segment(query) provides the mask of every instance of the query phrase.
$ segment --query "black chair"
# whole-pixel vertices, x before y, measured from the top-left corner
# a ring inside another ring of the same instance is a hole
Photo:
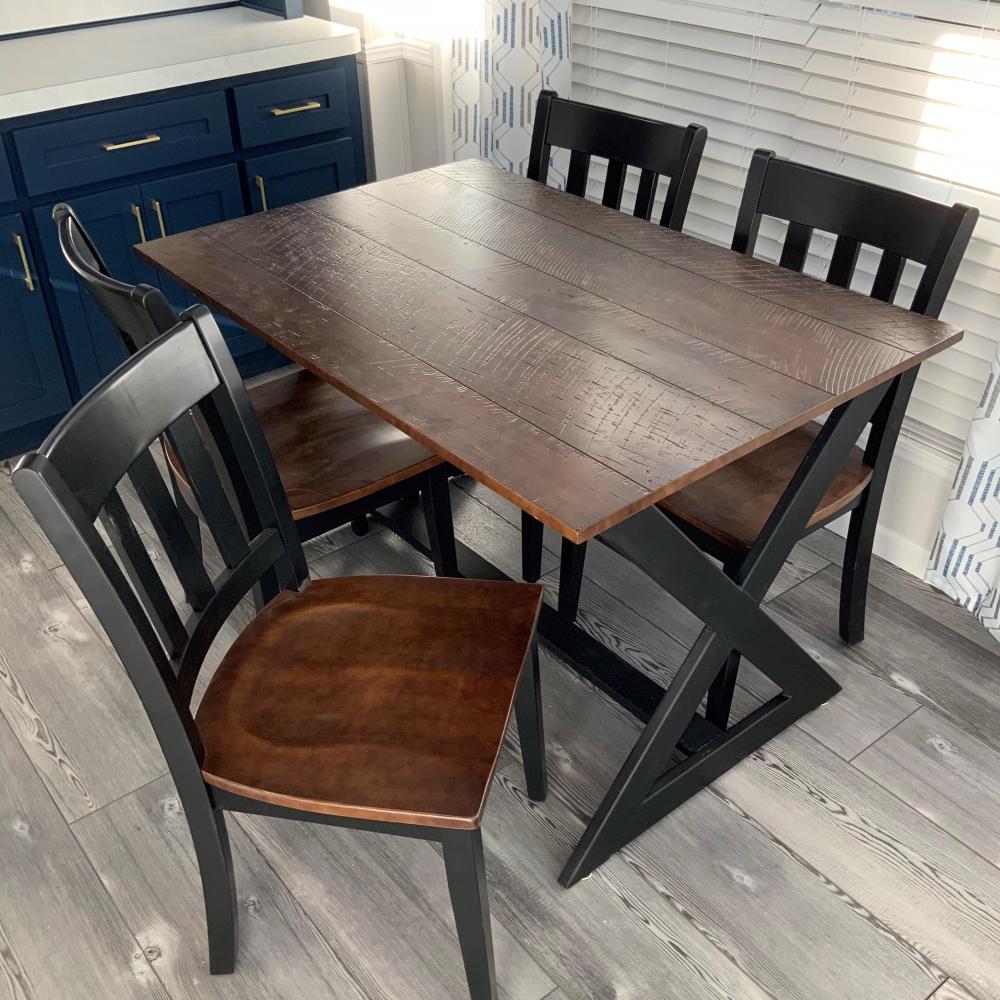
[[[544,751],[534,632],[542,593],[538,585],[431,577],[360,577],[311,581],[276,468],[242,382],[211,313],[197,305],[100,383],[13,472],[13,483],[100,619],[143,703],[176,784],[193,839],[204,891],[211,973],[232,972],[236,962],[237,909],[224,811],[284,817],[441,842],[460,943],[473,1000],[496,1000],[496,990],[480,821],[513,702],[516,710],[530,797],[545,795]],[[190,486],[226,564],[218,579],[209,579],[149,450],[165,434],[190,473]],[[193,714],[191,696],[210,645],[236,605],[259,581],[273,597],[227,651]],[[171,599],[120,496],[120,484],[127,477],[136,491],[174,570],[197,607],[185,621]],[[101,520],[111,544],[96,529]]]
[[[660,176],[669,180],[659,224],[678,231],[682,229],[708,134],[705,127],[694,123],[685,127],[564,99],[552,90],[542,90],[537,101],[526,177],[546,184],[552,147],[571,149],[566,192],[585,197],[591,158],[597,156],[609,159],[601,204],[620,210],[628,166],[641,169],[633,216],[650,219]],[[540,578],[544,526],[530,515],[522,511],[522,573],[524,580],[535,581]]]
[[[659,176],[670,178],[659,224],[681,231],[707,137],[706,127],[694,124],[685,127],[610,110],[558,97],[555,91],[542,89],[537,100],[527,172],[529,178],[546,184],[552,146],[571,150],[565,191],[585,197],[591,158],[595,156],[609,159],[602,200],[605,206],[621,209],[627,168],[633,165],[641,170],[633,214],[647,220],[651,218]]]
[[[847,288],[851,284],[862,243],[882,251],[870,295],[886,302],[894,300],[907,259],[925,266],[909,309],[935,318],[939,315],[978,220],[978,209],[959,204],[948,206],[870,183],[778,158],[772,151],[757,150],[752,158],[731,249],[752,256],[763,215],[789,222],[779,265],[801,273],[815,229],[837,236],[825,281]],[[821,427],[814,422],[733,463],[659,503],[701,548],[722,560],[730,577],[739,578],[742,563]],[[897,379],[872,420],[865,449],[856,447],[826,494],[807,528],[807,534],[850,511],[841,587],[839,630],[844,642],[855,644],[864,638],[866,598],[874,537],[887,474],[917,371],[915,367]],[[709,719],[724,728],[728,723],[739,660],[736,652],[731,654],[709,696]]]
[[[272,379],[247,390],[275,459],[302,542],[349,523],[358,535],[367,532],[367,514],[394,501],[422,495],[432,556],[438,575],[458,575],[448,487],[449,466],[429,450],[309,372],[299,371]],[[61,203],[52,210],[63,254],[116,332],[129,355],[177,323],[176,314],[161,295],[134,295],[134,288],[111,277],[98,250],[70,206]],[[197,514],[185,471],[168,448],[166,455],[183,515],[196,541],[200,538]],[[141,301],[148,312],[135,309]]]

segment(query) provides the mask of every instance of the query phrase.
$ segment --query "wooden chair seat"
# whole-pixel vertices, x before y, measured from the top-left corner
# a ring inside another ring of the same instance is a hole
[[[661,508],[719,542],[729,550],[745,555],[757,538],[820,429],[820,424],[811,423],[785,435],[755,452],[726,466],[660,502]],[[865,489],[872,477],[872,469],[864,463],[864,451],[855,447],[817,508],[809,525],[819,524],[843,509]]]
[[[317,813],[461,829],[474,829],[479,823],[523,663],[529,652],[541,597],[540,586],[519,583],[438,578],[363,576],[312,581],[303,591],[281,593],[252,621],[223,659],[200,704],[195,720],[207,752],[202,764],[205,782],[250,798]]]
[[[362,498],[441,464],[439,457],[384,420],[307,371],[299,371],[264,382],[248,390],[287,495],[294,520],[305,519]],[[169,446],[166,453],[175,476],[193,505],[184,472]]]

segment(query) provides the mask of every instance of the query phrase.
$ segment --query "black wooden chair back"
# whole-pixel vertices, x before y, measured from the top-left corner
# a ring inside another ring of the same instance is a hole
[[[26,454],[13,473],[13,483],[80,587],[108,635],[139,694],[174,775],[197,769],[202,750],[189,705],[195,684],[211,643],[237,604],[258,583],[270,590],[298,589],[307,577],[301,547],[262,432],[217,324],[206,307],[187,309],[178,325],[135,354],[80,401],[34,453]],[[213,582],[199,558],[149,448],[164,433],[169,433],[191,476],[191,485],[226,568]],[[129,479],[179,581],[200,607],[183,617],[149,556],[121,495],[120,484]],[[193,432],[192,413],[210,442]],[[96,528],[99,520],[111,541],[110,547]]]
[[[104,316],[116,331],[126,352],[131,355],[177,323],[178,317],[159,290],[147,285],[133,286],[119,281],[111,276],[96,246],[71,207],[63,202],[53,208],[53,218],[56,224],[61,249],[68,264],[85,286]]]
[[[752,256],[763,215],[789,222],[779,264],[783,267],[802,272],[815,229],[837,236],[826,280],[841,287],[850,287],[862,244],[883,251],[871,291],[872,298],[893,302],[907,259],[925,266],[910,310],[937,318],[966,250],[979,214],[978,209],[960,204],[950,206],[849,177],[783,159],[768,150],[756,150],[751,161],[731,249]]]
[[[571,150],[566,189],[571,194],[585,196],[591,156],[609,159],[602,201],[605,206],[621,209],[627,169],[631,165],[641,170],[633,215],[650,220],[659,176],[670,178],[659,224],[680,231],[683,225],[707,137],[706,127],[694,124],[685,127],[593,106],[559,97],[554,90],[542,90],[537,100],[527,175],[531,179],[546,183],[552,146]]]

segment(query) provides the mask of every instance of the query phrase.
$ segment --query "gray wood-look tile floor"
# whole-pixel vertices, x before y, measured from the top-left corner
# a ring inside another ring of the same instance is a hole
[[[835,635],[840,540],[823,532],[800,544],[769,595],[769,611],[838,677],[843,693],[705,790],[569,892],[556,885],[556,874],[634,738],[636,723],[548,653],[542,658],[551,794],[543,805],[526,799],[514,736],[502,758],[484,825],[501,995],[507,1000],[588,1000],[592,998],[802,1000],[1000,1000],[1000,650],[972,619],[934,591],[882,562],[874,569],[866,643],[847,649]],[[184,817],[141,708],[85,601],[0,474],[0,996],[26,1000],[235,998],[452,1000],[466,995],[440,858],[430,844],[258,818],[231,821],[241,914],[239,962],[232,977],[208,976],[199,883]],[[596,543],[591,549],[580,614],[584,626],[659,680],[668,680],[698,629],[691,617],[629,566]],[[377,524],[365,538],[342,529],[307,546],[315,575],[432,572],[428,561]],[[516,511],[480,485],[463,480],[452,487],[457,534],[508,572],[516,573],[519,554]],[[767,682],[750,668],[740,687],[738,703],[746,710],[770,694]],[[557,540],[548,536],[544,567],[552,600],[557,584]],[[213,663],[239,626],[225,631]]]

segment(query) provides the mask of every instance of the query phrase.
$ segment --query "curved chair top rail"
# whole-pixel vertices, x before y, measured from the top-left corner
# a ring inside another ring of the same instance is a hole
[[[552,146],[571,150],[566,189],[569,193],[584,197],[592,155],[609,159],[602,201],[605,206],[621,209],[627,166],[638,167],[641,171],[633,215],[647,219],[651,217],[658,178],[662,175],[670,179],[660,223],[678,231],[682,228],[708,132],[702,125],[692,124],[686,127],[602,108],[559,97],[555,91],[542,89],[536,106],[527,177],[546,183]]]
[[[773,217],[789,223],[779,263],[783,267],[802,272],[815,229],[837,236],[826,281],[847,288],[853,279],[861,246],[865,244],[883,251],[870,295],[887,302],[894,300],[907,259],[925,266],[910,309],[937,318],[966,250],[979,214],[978,209],[958,203],[950,206],[865,181],[778,157],[773,151],[759,149],[752,156],[731,249],[752,256],[763,216]]]

